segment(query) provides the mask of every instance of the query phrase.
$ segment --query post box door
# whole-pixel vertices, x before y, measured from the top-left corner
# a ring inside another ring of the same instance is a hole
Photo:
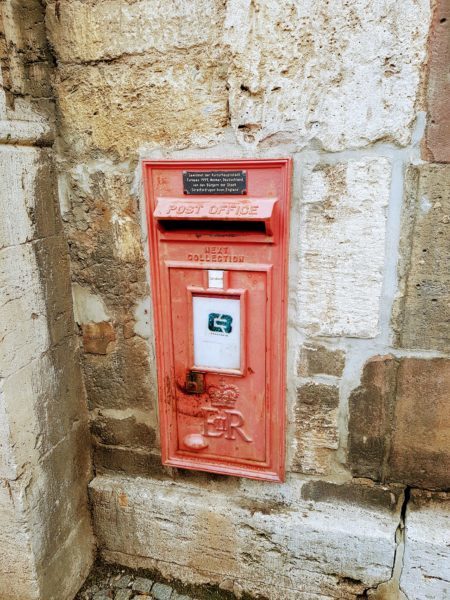
[[[266,436],[268,412],[266,406],[266,364],[270,342],[266,324],[270,308],[270,266],[260,265],[257,270],[253,265],[240,265],[239,268],[224,271],[192,268],[169,267],[170,274],[172,335],[176,342],[174,353],[175,408],[177,436],[173,438],[174,450],[190,453],[199,452],[203,458],[222,459],[232,462],[266,463]]]

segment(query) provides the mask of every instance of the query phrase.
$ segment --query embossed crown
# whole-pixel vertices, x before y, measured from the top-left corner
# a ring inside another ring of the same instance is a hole
[[[209,386],[207,392],[211,400],[211,405],[218,407],[233,407],[235,404],[240,394],[239,390],[235,385],[221,383],[220,385],[215,385]]]

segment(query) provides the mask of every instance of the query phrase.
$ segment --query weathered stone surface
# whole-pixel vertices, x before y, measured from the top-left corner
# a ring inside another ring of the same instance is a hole
[[[61,228],[57,206],[57,200],[54,193],[54,175],[47,150],[30,147],[22,147],[0,146],[0,179],[2,183],[2,191],[0,198],[0,248],[26,242],[40,237],[44,237],[57,233]],[[23,211],[17,211],[12,219],[10,213],[12,195],[25,206]]]
[[[127,409],[139,407],[147,413],[146,422],[153,431],[157,427],[156,412],[155,375],[147,342],[135,333],[135,307],[143,305],[143,297],[147,297],[148,289],[141,239],[137,201],[132,191],[132,177],[123,165],[115,165],[106,160],[90,162],[68,169],[61,179],[60,186],[63,191],[62,211],[71,250],[75,317],[82,330],[85,353],[82,360],[89,403],[92,409]],[[114,418],[101,421],[95,431],[102,442],[129,446],[135,444],[139,427],[120,417],[116,422]],[[152,433],[140,430],[140,446],[148,449]],[[96,456],[112,457],[111,452],[98,449]],[[143,315],[136,317],[142,321],[148,314],[148,308],[142,308]],[[118,450],[116,454],[129,457],[129,453]],[[123,434],[119,432],[119,420],[123,426]],[[95,420],[96,412],[91,415],[91,420]],[[123,268],[115,268],[118,263]],[[129,434],[133,437],[126,441]]]
[[[366,363],[360,387],[352,392],[349,402],[349,427],[348,456],[350,467],[355,475],[383,481],[401,482],[408,485],[435,489],[448,489],[450,481],[447,465],[450,458],[449,416],[450,388],[450,361],[445,359],[420,359],[406,358],[396,360],[392,357],[376,357]]]
[[[226,580],[236,582],[244,592],[289,600],[328,600],[334,598],[353,598],[364,589],[390,577],[394,551],[394,533],[398,523],[398,511],[370,510],[342,503],[317,503],[299,500],[300,490],[289,484],[293,499],[286,504],[283,497],[283,486],[265,486],[259,482],[254,492],[254,500],[278,509],[257,511],[240,507],[240,494],[230,495],[226,489],[219,491],[210,485],[204,488],[191,484],[104,476],[94,479],[90,487],[99,544],[106,559],[134,566],[158,568],[165,577],[175,577],[191,584],[211,583],[217,585]]]
[[[348,460],[354,475],[379,480],[383,480],[383,473],[384,457],[387,452],[388,437],[393,416],[393,408],[395,400],[396,378],[398,365],[392,356],[378,356],[371,359],[365,364],[361,379],[361,385],[352,392],[349,399],[349,409]]]
[[[302,347],[300,354],[298,368],[298,375],[306,377],[320,374],[324,374],[339,377],[342,375],[345,364],[345,352],[338,350],[331,350],[323,346],[310,344]]]
[[[408,143],[410,136],[410,125],[414,117],[414,106],[420,78],[420,67],[425,58],[426,39],[430,14],[430,2],[408,0],[398,4],[362,1],[329,3],[325,0],[300,3],[291,0],[283,2],[234,0],[227,3],[227,15],[225,23],[225,38],[233,58],[230,76],[230,108],[233,125],[248,142],[261,141],[267,145],[274,145],[287,139],[301,146],[315,138],[327,149],[334,151],[353,146],[363,146],[378,139],[391,139],[401,144]]]
[[[449,504],[450,500],[448,494],[429,494],[414,490],[407,508],[406,519],[405,548],[403,560],[403,567],[400,580],[400,586],[409,600],[436,599],[440,598],[447,599],[450,595],[450,554],[448,538],[448,533],[450,529]]]
[[[116,336],[113,324],[107,321],[103,321],[99,323],[86,323],[82,325],[83,343],[84,352],[94,354],[100,354],[104,355],[113,351],[113,343],[116,339]]]
[[[404,486],[397,486],[385,487],[377,485],[371,482],[338,484],[317,480],[305,482],[301,489],[301,495],[303,500],[310,500],[314,502],[343,502],[356,505],[356,506],[371,507],[376,510],[382,509],[394,511],[397,511],[403,499]]]
[[[34,144],[38,141],[42,144],[49,144],[53,138],[53,129],[54,105],[51,99],[50,76],[52,61],[47,42],[43,14],[43,8],[39,0],[24,0],[24,2],[3,1],[0,7],[0,142]]]
[[[72,0],[61,5],[55,0],[50,0],[47,4],[47,22],[50,39],[60,61],[69,63],[98,61],[133,54],[154,53],[158,56],[166,55],[171,51],[177,54],[181,48],[186,49],[204,46],[206,51],[209,46],[218,42],[218,28],[223,20],[223,3],[219,0],[191,0],[189,4],[179,3],[162,4],[157,0],[105,0],[87,3],[79,0]],[[205,22],[209,26],[201,27]]]
[[[232,0],[225,9],[220,1],[196,0],[186,7],[181,4],[167,6],[154,0],[93,2],[88,4],[80,1],[61,4],[54,0],[48,3],[47,18],[51,40],[59,58],[65,63],[119,60],[131,55],[128,68],[119,62],[118,68],[126,75],[125,80],[113,75],[118,65],[98,63],[92,69],[73,70],[58,91],[69,129],[83,131],[76,123],[76,113],[82,110],[78,121],[89,123],[94,147],[113,147],[117,132],[122,139],[114,149],[123,153],[141,142],[152,140],[172,145],[187,135],[186,123],[197,137],[214,135],[224,120],[229,95],[232,126],[244,142],[271,145],[286,139],[301,147],[315,137],[326,149],[337,150],[352,146],[362,146],[379,139],[391,139],[402,144],[408,143],[425,50],[430,11],[429,3],[425,0],[415,3],[409,0],[401,8],[359,1],[350,5],[331,5],[324,1],[300,6],[294,2],[275,3],[265,0],[254,5],[246,0]],[[213,72],[206,74],[202,67],[207,63],[224,66],[222,83],[205,103],[205,90],[195,82],[215,79]],[[155,78],[145,73],[146,67],[134,68],[138,54],[148,57],[161,68],[161,56],[171,75]],[[89,96],[92,111],[86,112],[81,101]],[[180,69],[179,53],[182,48],[187,70]],[[109,136],[106,132],[106,107],[111,115]],[[165,119],[167,132],[163,132],[160,121],[169,112],[171,119]],[[150,80],[153,91],[143,85],[143,77]],[[211,113],[208,119],[201,118],[201,105],[205,113]],[[116,88],[117,100],[112,102],[112,88]],[[196,62],[200,68],[194,77],[193,69]],[[225,90],[225,78],[229,81],[230,91]],[[128,112],[119,109],[127,101]],[[122,116],[133,114],[132,122]],[[187,107],[196,104],[200,111]],[[371,35],[364,34],[369,26]]]
[[[337,423],[339,400],[339,391],[338,387],[319,384],[308,384],[299,388],[297,392],[297,403],[295,409],[295,419],[296,431],[294,441],[294,457],[292,463],[292,470],[307,473],[327,473],[331,467],[335,451],[337,450],[339,441]]]
[[[93,458],[96,473],[101,474],[110,474],[119,473],[128,475],[155,476],[159,476],[164,472],[164,468],[162,467],[160,454],[150,450],[145,450],[137,448],[128,448],[117,446],[104,445],[100,443],[96,443],[93,450],[94,454]]]
[[[423,152],[426,159],[436,162],[450,162],[450,112],[449,108],[450,86],[449,74],[450,54],[450,0],[438,0],[435,4],[433,18],[430,32],[428,62],[428,85],[427,89],[428,111],[427,129],[423,147]]]
[[[27,527],[25,511],[23,503],[23,492],[16,484],[5,479],[0,482],[0,552],[1,556],[0,571],[0,598],[7,600],[13,600],[20,598],[38,600],[39,594],[36,571],[30,546],[31,544],[30,533]],[[0,457],[4,450],[3,444],[0,448]]]
[[[0,2],[0,141],[10,145],[0,147],[0,504],[0,597],[4,600],[71,600],[85,577],[93,559],[94,543],[88,510],[86,488],[90,473],[90,454],[87,433],[87,413],[76,349],[70,292],[70,278],[67,247],[61,233],[61,220],[57,204],[53,156],[52,151],[41,147],[51,143],[53,136],[53,104],[49,78],[52,59],[47,45],[42,2],[38,0],[10,1]]]
[[[7,435],[5,439],[14,444],[14,460],[7,471],[2,470],[0,461],[0,477],[5,476],[16,478],[30,461],[37,461],[40,455],[46,455],[64,438],[65,434],[80,417],[80,409],[74,398],[83,398],[83,391],[79,368],[74,359],[76,355],[76,345],[73,339],[66,345],[60,345],[32,360],[25,366],[2,380],[1,388],[3,401],[0,405],[5,412],[4,423],[8,422]],[[34,416],[36,420],[30,419],[30,413]],[[9,420],[9,415],[14,415],[14,419]],[[58,402],[52,402],[57,397]]]
[[[407,348],[418,348],[448,351],[450,344],[450,166],[430,165],[409,168],[407,180],[406,200],[403,218],[403,227],[404,235],[401,247],[401,259],[399,268],[402,290],[402,294],[397,303],[394,321],[398,344]]]
[[[150,415],[148,411],[142,411],[127,409],[122,411],[114,410],[105,410],[93,411],[91,414],[92,424],[91,429],[93,434],[101,444],[129,447],[139,447],[147,450],[154,446],[155,438],[155,432],[152,427]]]
[[[150,380],[148,356],[148,348],[144,340],[136,336],[126,340],[118,340],[112,352],[106,355],[92,354],[85,354],[83,360],[90,409],[101,408],[115,409],[126,408],[141,408],[151,411],[154,415],[154,399],[152,386]]]
[[[99,151],[128,160],[137,160],[137,150],[142,144],[165,145],[172,147],[198,143],[206,144],[216,140],[227,120],[227,98],[225,92],[225,69],[220,63],[208,61],[208,56],[197,49],[195,56],[186,55],[183,61],[161,64],[160,58],[156,64],[148,57],[130,57],[126,63],[100,63],[95,66],[66,66],[59,69],[57,88],[61,118],[61,135],[67,146],[67,152],[76,155],[91,151]]]
[[[390,162],[383,158],[370,158],[362,160],[330,165],[319,164],[313,168],[306,168],[303,174],[303,215],[301,223],[302,234],[300,238],[300,277],[298,291],[298,319],[300,324],[318,335],[332,336],[375,337],[378,332],[379,305],[382,286],[385,247],[386,207],[388,203],[391,172]]]
[[[419,487],[445,489],[450,488],[450,473],[448,467],[450,460],[450,360],[442,359],[424,360],[411,358],[402,360],[398,369],[395,410],[394,414],[393,433],[389,458],[389,480],[401,481]]]
[[[0,279],[2,283],[0,287],[0,337],[2,341],[0,348],[0,373],[2,377],[8,376],[26,365],[37,356],[45,352],[50,343],[50,337],[46,321],[45,301],[42,290],[42,284],[39,280],[37,263],[32,244],[17,245],[0,250]]]

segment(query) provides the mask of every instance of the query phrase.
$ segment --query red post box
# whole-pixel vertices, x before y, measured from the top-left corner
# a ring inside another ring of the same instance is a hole
[[[152,161],[143,162],[147,206],[157,357],[160,422],[163,464],[172,466],[281,482],[284,476],[285,398],[285,362],[289,204],[291,162],[287,159],[264,160]]]

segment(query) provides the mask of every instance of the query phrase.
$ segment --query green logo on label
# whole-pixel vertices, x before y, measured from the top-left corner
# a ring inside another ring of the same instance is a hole
[[[208,317],[208,329],[213,332],[228,334],[232,332],[232,324],[233,318],[229,315],[226,314],[210,313]]]

